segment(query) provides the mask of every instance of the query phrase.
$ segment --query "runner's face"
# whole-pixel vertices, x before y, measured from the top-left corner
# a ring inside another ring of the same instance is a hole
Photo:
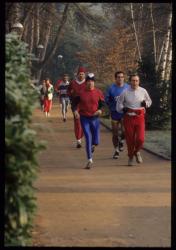
[[[121,74],[117,74],[116,79],[116,84],[121,86],[122,85],[124,84],[124,77],[123,73],[119,73]]]
[[[94,81],[93,80],[89,80],[85,83],[87,84],[87,88],[90,89],[94,89]]]
[[[85,79],[85,73],[84,72],[80,72],[79,71],[78,76],[79,81],[81,81]]]
[[[65,81],[63,82],[67,82],[68,80],[68,76],[64,76],[63,80]]]
[[[139,78],[138,76],[132,76],[131,81],[131,86],[133,89],[137,89],[139,86],[139,81],[140,83]]]

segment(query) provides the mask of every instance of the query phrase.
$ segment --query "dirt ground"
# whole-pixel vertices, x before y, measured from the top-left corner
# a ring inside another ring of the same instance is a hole
[[[56,100],[53,106],[50,118],[46,118],[40,110],[36,109],[33,116],[33,127],[38,133],[38,138],[47,141],[47,150],[43,151],[39,154],[39,160],[40,170],[35,186],[37,190],[36,194],[38,207],[33,234],[33,246],[81,246],[85,247],[89,246],[116,247],[171,247],[171,162],[160,158],[144,151],[141,152],[145,163],[136,165],[132,167],[127,166],[127,153],[126,148],[121,154],[118,160],[112,159],[113,150],[110,131],[101,126],[101,141],[94,154],[94,165],[92,169],[88,170],[84,169],[86,162],[85,144],[83,139],[83,146],[80,150],[75,147],[75,140],[73,128],[73,117],[69,109],[68,120],[64,123],[61,116],[61,109]]]

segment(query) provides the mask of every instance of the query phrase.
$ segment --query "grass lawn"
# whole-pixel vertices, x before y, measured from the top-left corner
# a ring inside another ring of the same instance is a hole
[[[150,131],[146,131],[145,138],[144,148],[145,148],[156,153],[160,155],[162,155],[170,159],[171,157],[171,131],[169,130],[154,130]],[[107,126],[111,128],[111,123],[109,119],[101,118],[101,121]]]

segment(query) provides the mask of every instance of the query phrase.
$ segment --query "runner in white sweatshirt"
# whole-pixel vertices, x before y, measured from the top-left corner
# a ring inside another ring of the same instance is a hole
[[[123,92],[120,96],[117,102],[116,108],[117,112],[121,112],[122,111],[125,113],[124,117],[124,121],[125,135],[128,151],[128,156],[129,158],[128,165],[131,166],[133,165],[133,159],[135,155],[137,163],[142,163],[142,158],[140,154],[140,150],[142,147],[144,143],[145,131],[145,109],[151,106],[152,101],[147,91],[143,88],[139,86],[140,80],[138,75],[135,74],[130,76],[130,81],[131,87]]]

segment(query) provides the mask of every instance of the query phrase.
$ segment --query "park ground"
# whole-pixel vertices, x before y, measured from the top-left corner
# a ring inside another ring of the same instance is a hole
[[[86,163],[85,144],[83,139],[83,146],[80,150],[75,147],[75,140],[73,128],[73,117],[69,108],[68,119],[64,124],[61,115],[61,108],[55,99],[50,118],[46,118],[38,107],[33,114],[32,126],[37,132],[38,139],[47,141],[47,148],[39,154],[38,158],[39,166],[38,178],[34,185],[36,187],[37,209],[33,234],[33,246],[55,246],[59,247],[63,246],[72,247],[76,246],[89,247],[97,246],[108,247],[171,247],[171,162],[146,151],[142,150],[144,164],[137,164],[131,167],[127,166],[127,153],[126,148],[121,154],[118,160],[112,159],[113,150],[110,131],[101,125],[101,141],[94,154],[94,165],[92,169],[88,170],[84,169]]]

